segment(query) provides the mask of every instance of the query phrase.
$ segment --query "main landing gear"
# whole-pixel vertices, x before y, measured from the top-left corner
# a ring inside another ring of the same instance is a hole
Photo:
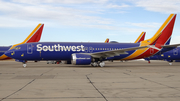
[[[169,62],[169,65],[172,65],[172,62]]]
[[[27,62],[23,62],[23,66],[24,68],[27,67],[27,63],[26,65]]]
[[[170,66],[171,65],[172,65],[173,60],[168,60]]]
[[[93,62],[92,61],[91,66],[96,67],[100,66],[98,67],[104,67],[105,65],[105,63],[103,62]]]

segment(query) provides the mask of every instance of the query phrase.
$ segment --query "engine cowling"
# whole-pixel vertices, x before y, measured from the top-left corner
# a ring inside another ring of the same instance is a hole
[[[73,54],[72,55],[72,64],[77,65],[87,65],[91,64],[92,59],[90,55],[82,54],[75,53]]]

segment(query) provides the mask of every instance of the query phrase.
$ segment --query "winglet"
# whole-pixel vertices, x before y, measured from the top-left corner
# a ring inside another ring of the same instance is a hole
[[[29,35],[22,43],[22,44],[25,43],[35,42],[39,42],[39,41],[41,37],[42,32],[44,25],[45,24],[38,24],[37,26]]]
[[[142,32],[139,37],[138,37],[134,43],[138,43],[142,41],[144,41],[145,36],[146,32]]]

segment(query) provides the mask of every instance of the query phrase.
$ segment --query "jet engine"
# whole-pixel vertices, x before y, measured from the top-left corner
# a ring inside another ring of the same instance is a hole
[[[76,53],[72,54],[72,64],[77,65],[87,65],[91,64],[92,60],[92,57],[89,55],[83,54]]]

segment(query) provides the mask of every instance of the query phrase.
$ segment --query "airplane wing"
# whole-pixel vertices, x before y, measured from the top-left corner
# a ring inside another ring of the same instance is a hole
[[[163,48],[168,48],[180,46],[180,44],[175,44],[173,45],[168,45],[160,46]]]
[[[117,50],[104,51],[100,52],[92,53],[82,53],[80,54],[85,54],[90,55],[95,58],[99,58],[103,57],[104,58],[108,57],[119,56],[121,54],[129,54],[125,51],[128,51],[140,49],[147,48],[151,46],[142,46],[140,47],[136,47],[128,48]]]

